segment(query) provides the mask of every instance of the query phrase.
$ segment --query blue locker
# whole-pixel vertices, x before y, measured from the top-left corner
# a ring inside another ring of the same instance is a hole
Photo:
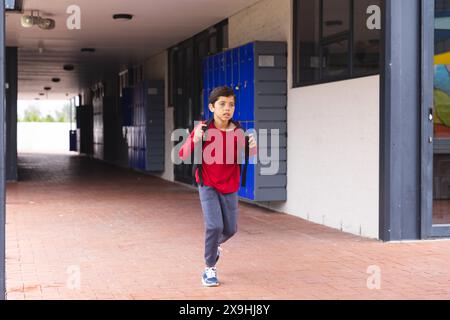
[[[219,55],[215,55],[214,57],[213,55],[213,68],[214,72],[213,81],[214,81],[212,86],[211,89],[215,89],[214,88],[219,86],[220,84],[220,79],[221,77],[220,72],[221,74],[220,65],[220,57]]]
[[[239,190],[238,195],[243,198],[247,198],[247,188],[245,188],[240,185],[240,189]],[[241,125],[244,131],[248,130],[247,129],[247,123],[245,122],[240,122]],[[245,159],[243,154],[241,154],[242,158],[242,162],[241,167],[243,169]],[[241,173],[241,180],[242,178],[242,171]],[[247,178],[247,182],[248,184],[248,180]],[[242,179],[241,182],[242,184]],[[248,176],[248,173],[247,174]]]
[[[247,179],[246,190],[245,195],[246,193],[246,198],[250,200],[255,200],[254,188],[255,184],[255,157],[250,157],[249,162],[247,173]],[[250,134],[255,128],[255,126],[254,122],[248,122],[247,125],[247,130]]]
[[[208,64],[209,60],[206,58],[202,60],[202,64],[203,80],[202,78],[203,86],[203,107],[202,111],[203,115],[203,119],[207,116],[206,111],[206,110],[208,103],[209,82],[209,75]]]
[[[138,126],[139,125],[140,117],[140,109],[139,105],[136,105],[135,110],[136,110],[136,114],[134,126]]]
[[[287,51],[286,43],[278,42],[261,42],[257,41],[237,48],[228,50],[223,53],[206,58],[207,71],[204,75],[205,91],[205,102],[212,89],[220,85],[228,85],[234,89],[236,96],[236,107],[234,119],[240,122],[245,130],[251,131],[258,121],[260,127],[277,128],[275,127],[285,128],[287,123],[281,124],[275,119],[267,119],[267,113],[255,107],[255,103],[266,104],[265,99],[270,99],[271,103],[282,112],[285,112],[286,92],[283,88],[287,78],[285,62]],[[261,167],[261,163],[255,163],[257,156],[250,158],[247,173],[247,183],[245,188],[240,188],[238,193],[240,197],[253,201],[285,201],[287,195],[285,185],[285,180],[282,174],[277,175],[274,179],[268,179],[257,174],[257,170]],[[268,61],[267,65],[261,66],[255,61],[259,55],[273,56],[274,65]],[[275,83],[276,92],[267,91],[268,83]],[[283,157],[287,156],[286,151],[281,150]],[[209,110],[205,115],[205,119],[209,118]],[[274,72],[267,72],[270,67]],[[283,76],[283,82],[280,77],[281,72]],[[222,65],[223,61],[225,66],[223,71]]]
[[[232,73],[233,69],[232,54],[232,50],[231,52],[230,50],[225,53],[225,85],[229,86],[229,87],[233,88],[233,77]]]
[[[138,129],[139,131],[139,127],[135,126],[134,129],[134,143],[133,145],[135,148],[138,147],[139,140],[139,136],[138,133],[139,135]]]
[[[136,148],[138,147],[138,141],[139,143],[138,138],[139,138],[138,134],[138,131],[139,127],[135,126],[133,127],[134,135],[133,139],[134,139],[133,147]]]
[[[214,61],[212,56],[208,58],[208,96],[214,86]]]
[[[133,127],[128,127],[128,145],[130,148],[134,146],[132,144],[133,142]]]
[[[255,67],[255,63],[254,44],[252,43],[247,45],[247,65],[246,63],[247,71],[246,73],[248,78],[245,80],[247,81],[245,86],[247,91],[247,104],[246,108],[247,112],[246,111],[247,120],[251,121],[255,121],[254,106],[254,89]]]
[[[209,89],[207,93],[208,100],[209,100],[209,96],[211,92],[215,86],[215,78],[214,74],[215,70],[215,66],[213,57],[211,56],[209,59],[209,64],[208,62],[210,72],[209,83]],[[208,107],[208,103],[205,107],[205,120],[210,118],[211,114]]]
[[[239,83],[239,48],[236,48],[231,50],[232,58],[232,79],[233,89],[236,89],[236,85],[237,87]]]
[[[241,116],[242,120],[250,121],[254,119],[252,107],[253,105],[253,71],[254,73],[253,43],[246,45],[239,48],[240,56],[239,70],[240,74],[240,82],[241,102],[242,106],[241,111]]]
[[[122,96],[121,100],[122,104],[122,114],[123,126],[130,126],[132,121],[132,111],[131,107],[132,99],[132,89],[130,88],[124,88],[122,92]]]
[[[212,56],[208,58],[208,65],[209,71],[208,84],[209,82],[206,100],[209,101],[209,96],[212,91],[215,87],[215,78],[214,74],[215,70],[214,60],[213,56]],[[211,117],[211,113],[209,110],[208,106],[208,102],[207,102],[205,106],[205,113],[204,118],[205,120],[210,118]]]
[[[239,48],[231,49],[232,53],[232,81],[233,85],[232,88],[235,92],[236,96],[236,102],[235,119],[239,121],[243,120],[242,119],[241,116],[241,100],[240,96],[241,96],[239,88],[239,64],[240,66],[239,59]]]
[[[137,126],[138,134],[138,148],[142,148],[142,144],[141,139],[142,141],[141,129],[143,129],[139,126],[138,128]]]
[[[240,106],[239,108],[240,112],[240,119],[238,120],[245,121],[246,121],[246,113],[247,101],[246,90],[244,89],[244,85],[247,78],[246,71],[247,71],[246,66],[246,48],[247,47],[243,46],[239,48],[239,82],[240,102],[239,100]]]
[[[223,86],[226,85],[226,66],[225,57],[225,53],[220,53],[219,55],[218,53],[219,61],[219,86]]]
[[[141,147],[142,149],[146,149],[146,127],[144,126],[142,126],[141,129],[142,130],[141,135]]]
[[[147,149],[147,128],[145,125],[143,128],[143,148],[146,149]]]

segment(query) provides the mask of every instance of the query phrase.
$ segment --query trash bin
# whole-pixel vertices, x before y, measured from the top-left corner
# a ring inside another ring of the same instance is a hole
[[[70,151],[78,151],[77,148],[77,131],[75,130],[70,130]]]

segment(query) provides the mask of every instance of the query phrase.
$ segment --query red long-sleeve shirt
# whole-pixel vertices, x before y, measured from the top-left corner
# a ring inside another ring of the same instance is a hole
[[[206,133],[209,138],[203,142],[203,159],[201,168],[202,170],[202,177],[204,185],[212,187],[222,194],[230,194],[238,191],[240,187],[240,164],[238,164],[238,152],[243,152],[245,145],[245,139],[242,131],[237,128],[233,131],[224,131],[217,129],[212,121]],[[202,122],[197,128],[193,130],[180,150],[179,153],[180,158],[184,161],[190,158],[195,146],[193,140],[196,129],[206,122]],[[213,131],[218,132],[222,135],[222,145],[219,146],[220,141],[211,146],[216,141],[216,137]],[[256,147],[250,149],[250,156],[256,155]],[[198,171],[197,169],[195,176],[197,183],[200,183]],[[234,142],[232,146],[228,142],[232,137]]]

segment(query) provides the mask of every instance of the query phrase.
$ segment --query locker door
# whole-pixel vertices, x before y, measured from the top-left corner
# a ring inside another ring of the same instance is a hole
[[[209,85],[208,85],[210,92],[214,86],[214,58],[213,56],[209,56],[208,59],[208,79]]]
[[[220,77],[221,79],[220,72],[221,67],[220,62],[220,57],[217,53],[217,55],[213,56],[213,67],[214,65],[213,71],[214,77],[214,81],[213,85],[211,89],[213,89],[216,87],[220,86]]]
[[[215,84],[214,69],[214,57],[212,57],[214,56],[208,57],[208,71],[209,69],[208,76],[208,90],[206,100],[207,101],[205,107],[205,114],[204,118],[205,120],[209,119],[212,115],[210,111],[209,110],[208,103],[208,99],[210,94],[213,89]]]
[[[203,113],[202,117],[204,120],[207,116],[208,99],[209,89],[209,77],[208,62],[209,62],[207,58],[202,59],[202,64],[203,84],[203,107],[202,111]]]
[[[247,199],[247,188],[242,187],[240,183],[240,188],[238,194],[241,197]],[[247,129],[247,123],[245,122],[240,122],[243,129],[245,132]],[[241,167],[243,170],[244,163],[243,163],[245,159],[242,154],[242,162]],[[241,173],[241,180],[242,178],[242,171]],[[248,180],[247,178],[247,182],[248,184]],[[242,184],[242,179],[241,182]]]
[[[254,74],[254,44],[250,43],[240,48],[240,71],[241,93],[244,96],[240,99],[244,105],[242,118],[247,121],[253,120],[253,104],[254,86],[253,82]]]
[[[141,126],[140,125],[139,140],[139,147],[140,149],[144,149],[144,133],[143,135],[145,127]]]
[[[218,55],[219,57],[219,86],[223,86],[226,85],[226,70],[225,53],[223,52]]]
[[[234,118],[239,121],[241,121],[242,120],[241,115],[241,107],[242,109],[241,103],[239,85],[240,85],[239,76],[240,78],[239,71],[239,67],[240,63],[239,58],[239,48],[236,48],[232,49],[232,79],[233,87],[232,87],[236,95],[236,109]]]
[[[257,158],[253,157],[249,159],[249,163],[247,171],[247,175],[246,192],[247,199],[251,200],[255,200],[255,194],[254,189],[255,185],[254,180],[255,182],[255,172],[256,168],[255,161],[256,159]],[[247,130],[250,132],[255,129],[255,125],[254,122],[248,122],[247,125]],[[256,132],[253,131],[253,132],[256,137]]]
[[[147,151],[147,127],[144,127],[143,130],[143,146],[146,151]]]
[[[242,45],[239,49],[239,71],[240,105],[240,117],[242,121],[247,121],[247,115],[248,101],[247,94],[246,85],[248,81],[247,55],[247,47]]]
[[[254,47],[254,43],[252,43],[247,45],[247,51],[246,49],[247,57],[247,65],[246,63],[247,70],[246,75],[247,73],[247,81],[245,84],[247,95],[247,101],[248,107],[246,115],[247,116],[247,120],[251,121],[255,121],[254,114],[254,102],[255,70],[255,65],[254,67],[255,60]]]
[[[233,88],[232,65],[232,52],[231,50],[227,50],[225,54],[225,64],[226,68],[225,73],[225,84],[231,88]]]

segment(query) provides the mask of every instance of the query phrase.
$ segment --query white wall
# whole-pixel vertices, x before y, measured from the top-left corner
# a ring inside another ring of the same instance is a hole
[[[165,170],[163,173],[155,175],[169,181],[174,181],[174,167],[171,158],[172,143],[170,139],[174,128],[174,122],[173,118],[174,112],[173,108],[168,108],[168,61],[167,50],[160,53],[149,58],[144,65],[144,78],[151,80],[165,80],[165,99],[166,103],[165,114],[165,129],[166,133],[165,138],[166,138],[165,145]]]
[[[291,7],[290,0],[263,0],[229,18],[229,46],[232,48],[257,40],[277,41],[282,39],[285,40],[290,30],[289,20],[291,15]]]
[[[379,76],[364,78],[290,90],[288,100],[288,182],[288,202],[275,208],[310,220],[349,232],[369,237],[378,238],[379,212],[378,208],[379,192],[379,89]]]
[[[288,97],[288,200],[284,203],[265,203],[268,207],[351,233],[378,239],[378,229],[379,213],[378,207],[379,193],[379,77],[377,76],[292,89],[292,0],[263,0],[252,6],[229,18],[230,48],[257,40],[287,41],[289,53],[288,76],[289,89]]]

